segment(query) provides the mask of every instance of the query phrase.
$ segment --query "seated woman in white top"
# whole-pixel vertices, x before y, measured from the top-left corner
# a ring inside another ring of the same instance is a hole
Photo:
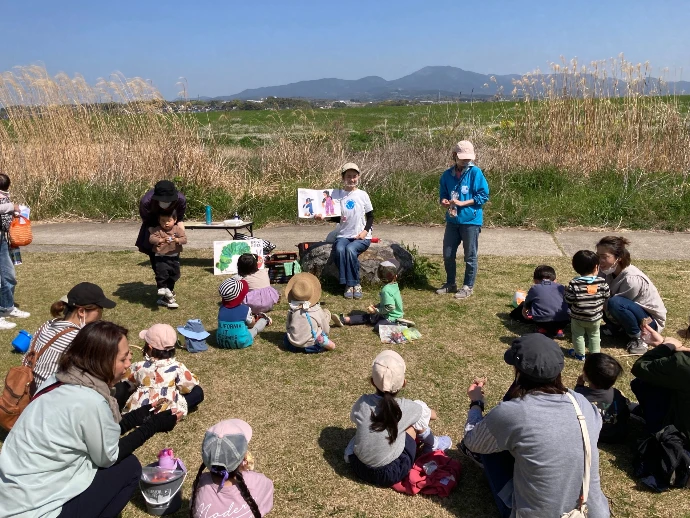
[[[0,456],[0,508],[3,516],[80,517],[84,518],[119,515],[136,489],[141,475],[141,465],[132,452],[157,432],[172,430],[178,420],[169,410],[153,414],[149,405],[121,417],[118,405],[110,390],[130,366],[130,353],[126,329],[107,321],[96,321],[85,326],[78,333],[68,351],[60,357],[57,375],[47,379],[42,389],[22,413],[5,441]],[[119,436],[133,429],[125,438]]]

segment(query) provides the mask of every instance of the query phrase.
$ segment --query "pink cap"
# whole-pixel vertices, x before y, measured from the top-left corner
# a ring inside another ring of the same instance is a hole
[[[383,350],[374,360],[372,366],[372,379],[376,388],[383,392],[396,393],[404,387],[406,366],[404,360],[397,352],[390,350]]]
[[[214,425],[207,430],[206,433],[212,433],[221,438],[227,435],[235,435],[239,434],[244,436],[248,443],[252,437],[252,429],[250,425],[241,419],[229,419],[220,422]]]
[[[155,324],[146,330],[142,330],[139,334],[139,337],[145,341],[148,345],[154,349],[161,350],[169,349],[175,347],[177,340],[177,333],[169,324]]]
[[[460,141],[454,146],[453,152],[457,157],[459,159],[466,159],[475,160],[475,153],[473,145],[470,141]]]

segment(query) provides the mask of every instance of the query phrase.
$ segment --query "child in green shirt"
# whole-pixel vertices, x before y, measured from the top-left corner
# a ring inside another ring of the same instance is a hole
[[[367,309],[367,314],[355,313],[339,316],[343,324],[350,325],[356,325],[369,324],[374,325],[374,331],[377,332],[380,325],[393,325],[397,323],[413,325],[413,323],[403,319],[403,304],[402,299],[397,281],[397,273],[399,268],[399,264],[396,260],[392,259],[380,263],[378,269],[378,277],[386,282],[379,293],[380,301],[378,305],[370,305]]]

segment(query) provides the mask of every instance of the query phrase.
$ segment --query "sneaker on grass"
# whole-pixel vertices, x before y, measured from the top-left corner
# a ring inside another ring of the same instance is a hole
[[[17,324],[13,322],[7,321],[4,317],[0,317],[0,330],[8,330],[14,328]]]
[[[352,299],[354,295],[354,287],[346,287],[346,289],[344,293],[344,298],[348,299]]]
[[[10,311],[6,311],[2,316],[5,317],[22,318],[26,318],[30,317],[30,313],[25,311],[23,311],[15,307],[13,307]]]
[[[358,300],[362,298],[363,294],[361,285],[357,284],[353,289],[353,297]]]
[[[440,288],[436,290],[436,294],[442,295],[443,294],[453,293],[457,292],[457,286],[458,285],[445,283]]]
[[[167,288],[159,288],[157,291],[157,295],[160,297],[165,297],[167,293],[166,294]]]
[[[585,355],[581,355],[576,353],[575,349],[573,349],[571,348],[568,352],[568,356],[579,361],[585,361]]]
[[[456,292],[454,296],[455,299],[464,299],[469,298],[472,294],[474,289],[468,286],[464,285],[461,289]]]
[[[645,354],[648,350],[648,346],[641,337],[637,337],[628,342],[626,348],[628,353],[634,355],[641,355]]]
[[[331,313],[331,318],[330,323],[331,327],[343,327],[344,325],[340,315],[333,313],[332,315]]]

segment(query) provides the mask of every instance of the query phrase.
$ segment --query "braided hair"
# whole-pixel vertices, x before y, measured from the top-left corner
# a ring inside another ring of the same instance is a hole
[[[261,518],[261,514],[257,504],[251,494],[247,486],[241,471],[239,467],[234,471],[229,473],[229,479],[233,479],[234,483],[238,489],[241,495],[248,505],[252,513],[255,518]],[[192,497],[190,503],[190,508],[189,517],[194,518],[194,514],[197,492],[200,478],[204,471],[205,465],[202,463],[198,471],[193,484],[192,493]]]

